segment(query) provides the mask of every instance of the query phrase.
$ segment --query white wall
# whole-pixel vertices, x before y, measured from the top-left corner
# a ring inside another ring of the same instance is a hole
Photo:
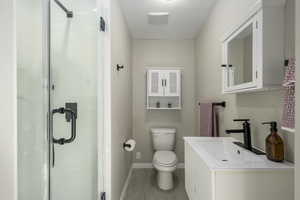
[[[202,29],[197,40],[197,99],[201,100],[206,98],[219,99],[225,100],[228,104],[221,116],[221,120],[220,124],[221,134],[224,135],[225,129],[229,129],[242,126],[239,124],[232,122],[232,119],[239,118],[250,118],[252,125],[252,139],[255,146],[264,149],[265,145],[265,139],[269,132],[269,127],[265,127],[261,125],[261,122],[275,120],[280,122],[282,114],[283,91],[247,94],[229,95],[222,95],[222,86],[221,69],[220,65],[222,64],[221,57],[221,45],[220,38],[239,23],[241,17],[245,15],[249,8],[257,0],[219,0],[211,12]],[[288,133],[280,130],[285,141],[286,149],[286,159],[293,161],[294,159],[294,133]],[[293,15],[293,6],[294,0],[287,0],[287,16]],[[294,52],[293,46],[287,43],[286,52],[286,56],[292,56]],[[293,26],[288,26],[286,31],[294,31]],[[236,134],[232,136],[242,139],[241,135]],[[289,39],[294,43],[294,38]]]
[[[111,127],[111,176],[111,200],[119,200],[122,189],[130,168],[132,160],[132,153],[124,152],[122,145],[128,139],[132,137],[132,99],[131,70],[131,38],[119,4],[118,0],[111,0],[111,55],[112,59],[111,64],[111,105],[111,118],[112,122]],[[124,65],[124,69],[119,72],[115,69],[117,64]]]
[[[134,40],[133,47],[133,131],[134,139],[138,142],[134,153],[141,152],[142,156],[139,160],[134,158],[134,162],[146,162],[151,163],[153,157],[152,144],[152,140],[150,132],[150,127],[175,127],[177,130],[177,137],[176,152],[181,162],[183,161],[184,147],[182,137],[185,136],[193,136],[195,133],[195,90],[194,92],[195,82],[194,76],[195,72],[195,40]],[[146,95],[146,76],[145,72],[147,67],[182,67],[182,93],[183,109],[180,111],[148,111],[145,109]]]
[[[296,63],[297,61],[296,79],[298,80],[296,88],[296,127],[297,133],[295,142],[296,152],[295,158],[296,162],[296,176],[295,181],[296,179],[295,190],[296,191],[295,200],[300,198],[300,189],[299,191],[300,185],[300,136],[299,132],[300,128],[300,122],[299,124],[300,118],[300,82],[299,84],[300,76],[300,70],[298,70],[300,65],[300,2],[296,0],[296,8],[295,6],[296,12]]]
[[[47,65],[43,65],[42,58],[42,23],[43,19],[42,6],[42,1],[29,0],[31,1],[16,0],[16,7],[17,57],[17,97],[18,145],[18,192],[19,200],[39,200],[43,198],[47,195],[47,191],[48,185],[44,177],[48,175],[45,165],[48,161],[47,153],[48,153],[47,129],[46,120],[47,113],[46,88],[42,87],[45,81],[44,72],[47,71]],[[31,184],[28,184],[29,180]]]
[[[17,200],[17,150],[16,115],[16,49],[15,42],[16,44],[15,25],[15,0],[0,0],[0,22],[1,26],[0,35],[0,66],[0,91],[1,95],[0,102],[0,134],[1,132],[0,149],[0,189],[1,199],[10,200]]]

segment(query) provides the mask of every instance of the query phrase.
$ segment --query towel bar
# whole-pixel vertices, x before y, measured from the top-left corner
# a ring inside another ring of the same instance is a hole
[[[226,106],[226,102],[224,101],[222,102],[215,102],[211,104],[214,106],[220,106],[225,108]],[[201,104],[202,103],[198,103],[199,107]]]

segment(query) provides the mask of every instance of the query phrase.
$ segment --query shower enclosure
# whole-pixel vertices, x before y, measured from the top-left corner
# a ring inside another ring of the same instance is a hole
[[[102,92],[101,43],[101,37],[103,33],[99,27],[100,17],[99,0],[46,0],[42,1],[34,0],[27,1],[17,0],[17,33],[18,83],[18,200],[94,200],[99,198],[103,179],[99,173],[99,169],[103,164],[101,160],[103,127],[102,126]]]

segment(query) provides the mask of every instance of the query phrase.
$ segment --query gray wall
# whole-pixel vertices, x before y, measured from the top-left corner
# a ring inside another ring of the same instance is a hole
[[[121,11],[118,0],[111,0],[111,55],[112,59],[111,64],[111,96],[111,118],[112,122],[111,127],[111,176],[112,183],[111,200],[119,200],[122,189],[130,168],[132,160],[131,153],[125,152],[122,147],[123,142],[132,136],[132,99],[131,70],[131,37],[127,28],[127,26]],[[124,65],[125,69],[119,72],[116,71],[116,65],[118,64]]]
[[[175,127],[177,130],[177,138],[176,151],[180,161],[183,161],[183,154],[184,150],[182,136],[191,136],[195,134],[195,96],[194,92],[195,84],[194,76],[195,72],[195,51],[194,40],[134,40],[133,47],[133,135],[137,142],[137,145],[134,153],[139,152],[143,153],[141,159],[137,160],[134,157],[134,162],[144,162],[151,163],[153,156],[152,143],[150,131],[150,127]],[[182,90],[183,109],[180,111],[154,111],[156,110],[148,111],[145,109],[146,95],[145,73],[147,67],[183,67]]]
[[[241,126],[231,120],[235,118],[251,118],[254,145],[260,148],[264,149],[265,145],[265,139],[269,132],[269,127],[262,126],[260,122],[273,120],[280,121],[282,113],[283,91],[266,92],[262,93],[222,95],[222,78],[220,65],[222,64],[221,57],[221,44],[220,40],[222,36],[233,28],[239,22],[241,17],[247,12],[249,8],[256,0],[219,0],[212,10],[201,31],[197,40],[197,100],[211,98],[209,99],[224,100],[228,103],[226,109],[221,112],[221,120],[220,124],[221,134],[224,134],[224,130]],[[284,138],[286,147],[286,159],[294,161],[294,133],[290,133],[280,130],[281,134]],[[288,57],[294,55],[294,50],[293,46],[294,38],[288,34],[286,53]],[[287,14],[289,21],[293,16],[293,8],[294,0],[287,0]],[[292,24],[294,23],[288,23],[287,28],[288,33],[294,30]],[[238,135],[232,135],[239,139],[243,139]]]
[[[296,192],[295,199],[300,199],[300,189],[299,191],[300,185],[300,135],[298,130],[300,130],[300,122],[299,124],[300,116],[300,85],[298,81],[297,85],[296,90],[296,123],[297,121],[296,126],[297,133],[295,142],[296,152],[295,158],[296,162],[296,181],[295,190]],[[296,1],[296,49],[296,56],[298,69],[299,69],[300,63],[300,2]],[[300,81],[300,70],[296,70],[296,79]]]
[[[0,146],[0,158],[1,162],[0,167],[0,189],[1,199],[10,200],[17,200],[17,150],[16,107],[16,56],[15,13],[15,0],[0,0],[0,22],[1,26],[0,37],[0,58],[1,62],[0,73],[0,90],[1,94],[0,103],[0,131],[1,135]]]

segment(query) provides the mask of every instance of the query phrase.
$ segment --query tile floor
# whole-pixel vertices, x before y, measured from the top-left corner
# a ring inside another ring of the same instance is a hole
[[[177,169],[174,178],[175,182],[174,189],[170,191],[164,191],[160,190],[157,186],[156,179],[156,171],[153,169],[134,169],[127,189],[125,200],[189,200],[185,191],[184,174],[184,169]]]

